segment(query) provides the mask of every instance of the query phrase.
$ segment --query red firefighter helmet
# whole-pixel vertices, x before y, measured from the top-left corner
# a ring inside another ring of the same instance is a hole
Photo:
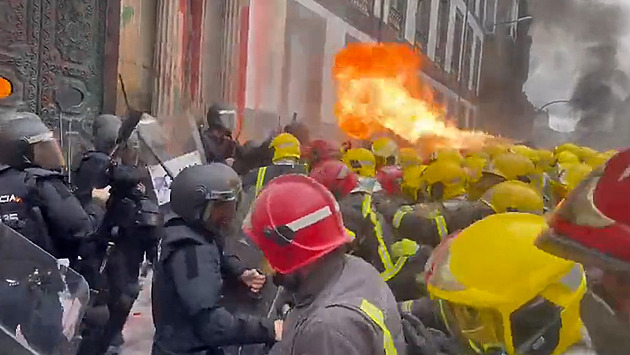
[[[323,185],[331,191],[337,200],[339,200],[349,194],[358,184],[358,177],[347,165],[340,161],[336,160],[321,161],[311,172],[309,176],[318,182]]]
[[[306,157],[311,167],[315,166],[320,162],[328,160],[341,160],[341,151],[339,145],[329,141],[319,139],[311,142],[306,152]]]
[[[377,171],[376,178],[384,190],[391,195],[397,195],[401,194],[401,188],[403,177],[403,173],[402,169],[397,166],[385,166]]]
[[[606,269],[630,271],[630,198],[630,150],[626,150],[612,157],[606,164],[595,170],[577,186],[555,210],[548,222],[550,228],[540,236],[536,242],[539,248],[565,258]]]
[[[243,230],[261,250],[274,270],[282,274],[289,274],[316,261],[323,256],[335,250],[343,244],[351,242],[352,238],[344,228],[341,214],[337,202],[331,193],[325,187],[309,177],[298,175],[285,175],[271,181],[255,201],[243,225]]]

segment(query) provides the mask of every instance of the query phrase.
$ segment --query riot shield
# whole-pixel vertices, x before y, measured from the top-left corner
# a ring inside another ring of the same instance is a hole
[[[83,277],[70,268],[67,259],[58,260],[17,232],[0,222],[0,326],[5,336],[0,343],[11,347],[11,338],[17,340],[27,352],[32,348],[36,354],[73,354],[79,341],[78,332],[81,319],[89,298],[89,287]],[[14,353],[1,347],[0,353]]]
[[[137,132],[140,143],[140,157],[147,165],[150,178],[151,191],[159,205],[162,206],[170,202],[170,184],[180,171],[189,166],[202,164],[203,160],[196,126],[191,123],[192,118],[186,115],[182,115],[177,118],[159,120],[144,113],[137,127]],[[173,123],[179,120],[179,124]]]

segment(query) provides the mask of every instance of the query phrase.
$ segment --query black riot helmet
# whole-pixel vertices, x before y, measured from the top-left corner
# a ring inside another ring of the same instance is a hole
[[[122,124],[120,118],[114,115],[104,114],[94,118],[92,129],[95,150],[103,153],[110,154],[113,150],[116,144],[116,139],[117,139],[119,130]]]
[[[170,202],[172,211],[184,219],[186,222],[196,224],[205,224],[212,212],[213,205],[218,202],[234,201],[238,201],[241,190],[241,180],[237,173],[230,167],[221,163],[212,163],[208,165],[199,165],[186,168],[178,174],[171,185],[171,189]]]
[[[236,124],[236,112],[235,110],[224,105],[214,104],[209,107],[207,113],[206,118],[209,129],[214,129],[224,131],[226,135],[230,135],[235,128]]]
[[[56,141],[51,130],[46,126],[38,115],[28,112],[20,112],[11,111],[3,113],[0,117],[0,158],[1,162],[17,168],[21,168],[30,165],[38,165],[47,168],[56,168],[64,164],[59,146]]]

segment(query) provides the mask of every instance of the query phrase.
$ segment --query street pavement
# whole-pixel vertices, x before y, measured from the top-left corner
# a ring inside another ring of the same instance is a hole
[[[154,331],[151,308],[151,288],[152,274],[150,271],[146,278],[142,280],[143,287],[133,307],[123,331],[123,335],[125,342],[121,350],[121,355],[143,355],[150,354]]]

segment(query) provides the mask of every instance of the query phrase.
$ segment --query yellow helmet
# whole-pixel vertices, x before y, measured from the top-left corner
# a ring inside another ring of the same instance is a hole
[[[539,158],[538,153],[537,151],[527,146],[523,145],[515,145],[508,149],[512,152],[528,158],[529,159],[533,161],[531,162],[536,162]]]
[[[463,167],[459,164],[455,162],[447,160],[438,161],[429,164],[423,173],[422,178],[426,186],[428,196],[434,200],[448,200],[461,195],[465,194],[465,185],[467,176]]]
[[[300,159],[301,155],[300,148],[300,143],[298,139],[293,135],[289,133],[281,133],[274,138],[271,143],[269,147],[274,150],[273,161],[274,162],[285,159]]]
[[[433,161],[451,161],[459,164],[463,163],[464,159],[459,151],[455,149],[449,148],[439,148],[432,154],[431,159]]]
[[[558,202],[565,198],[568,193],[570,192],[583,180],[592,172],[593,168],[587,164],[581,163],[575,164],[567,164],[563,165],[558,174],[557,180],[550,180],[552,192],[555,202]]]
[[[538,157],[536,165],[537,169],[542,172],[546,172],[550,171],[554,163],[554,156],[552,152],[548,150],[543,149],[539,149],[538,151],[537,149]]]
[[[532,181],[537,172],[534,163],[528,158],[515,153],[507,152],[509,153],[503,153],[495,156],[491,163],[490,171],[503,177],[507,180],[520,180],[526,182]]]
[[[580,161],[577,155],[567,150],[559,152],[555,156],[555,161],[557,165],[573,164],[577,164],[581,162]]]
[[[482,150],[492,158],[493,157],[500,154],[504,153],[508,151],[508,146],[503,144],[497,143],[490,143],[483,146]]]
[[[581,152],[582,149],[578,146],[572,143],[565,143],[556,147],[553,154],[557,155],[565,151],[567,151],[577,156],[579,156]]]
[[[619,151],[617,150],[609,150],[603,153],[603,154],[609,158],[609,159],[615,155],[619,153]]]
[[[360,176],[365,177],[374,177],[376,173],[376,160],[374,154],[370,150],[363,148],[353,148],[346,151],[342,158],[342,160],[349,168]]]
[[[599,167],[605,163],[610,157],[608,156],[604,153],[598,153],[596,154],[591,156],[586,159],[585,162],[589,166],[594,169]]]
[[[599,154],[600,153],[590,147],[582,146],[580,150],[578,155],[579,159],[583,162],[585,162],[591,157]]]
[[[372,146],[372,151],[376,159],[377,168],[388,165],[396,165],[398,160],[398,145],[393,140],[389,138],[383,137],[384,138],[379,138],[373,141]]]
[[[423,190],[424,185],[422,176],[427,166],[423,165],[415,165],[407,168],[403,170],[403,180],[401,186],[402,192],[409,198],[413,201],[417,201],[419,197],[419,192]]]
[[[465,158],[463,165],[467,173],[468,177],[468,183],[474,183],[478,181],[481,177],[484,169],[487,163],[487,161],[484,157],[476,155],[470,155]]]
[[[399,151],[399,162],[400,166],[404,169],[412,166],[416,166],[421,164],[421,160],[420,156],[416,150],[412,148],[401,148]]]
[[[547,227],[544,217],[525,213],[505,213],[490,216],[473,224],[457,235],[445,241],[436,248],[427,264],[428,290],[432,298],[436,300],[441,315],[450,331],[461,339],[462,343],[478,353],[483,353],[498,350],[510,355],[534,353],[548,355],[561,355],[571,346],[581,340],[580,302],[586,291],[586,278],[582,267],[578,264],[543,252],[534,245],[535,238]]]
[[[496,213],[515,212],[531,213],[541,215],[543,214],[543,199],[541,194],[529,185],[523,182],[514,180],[500,183],[488,189],[480,199],[492,208]]]

